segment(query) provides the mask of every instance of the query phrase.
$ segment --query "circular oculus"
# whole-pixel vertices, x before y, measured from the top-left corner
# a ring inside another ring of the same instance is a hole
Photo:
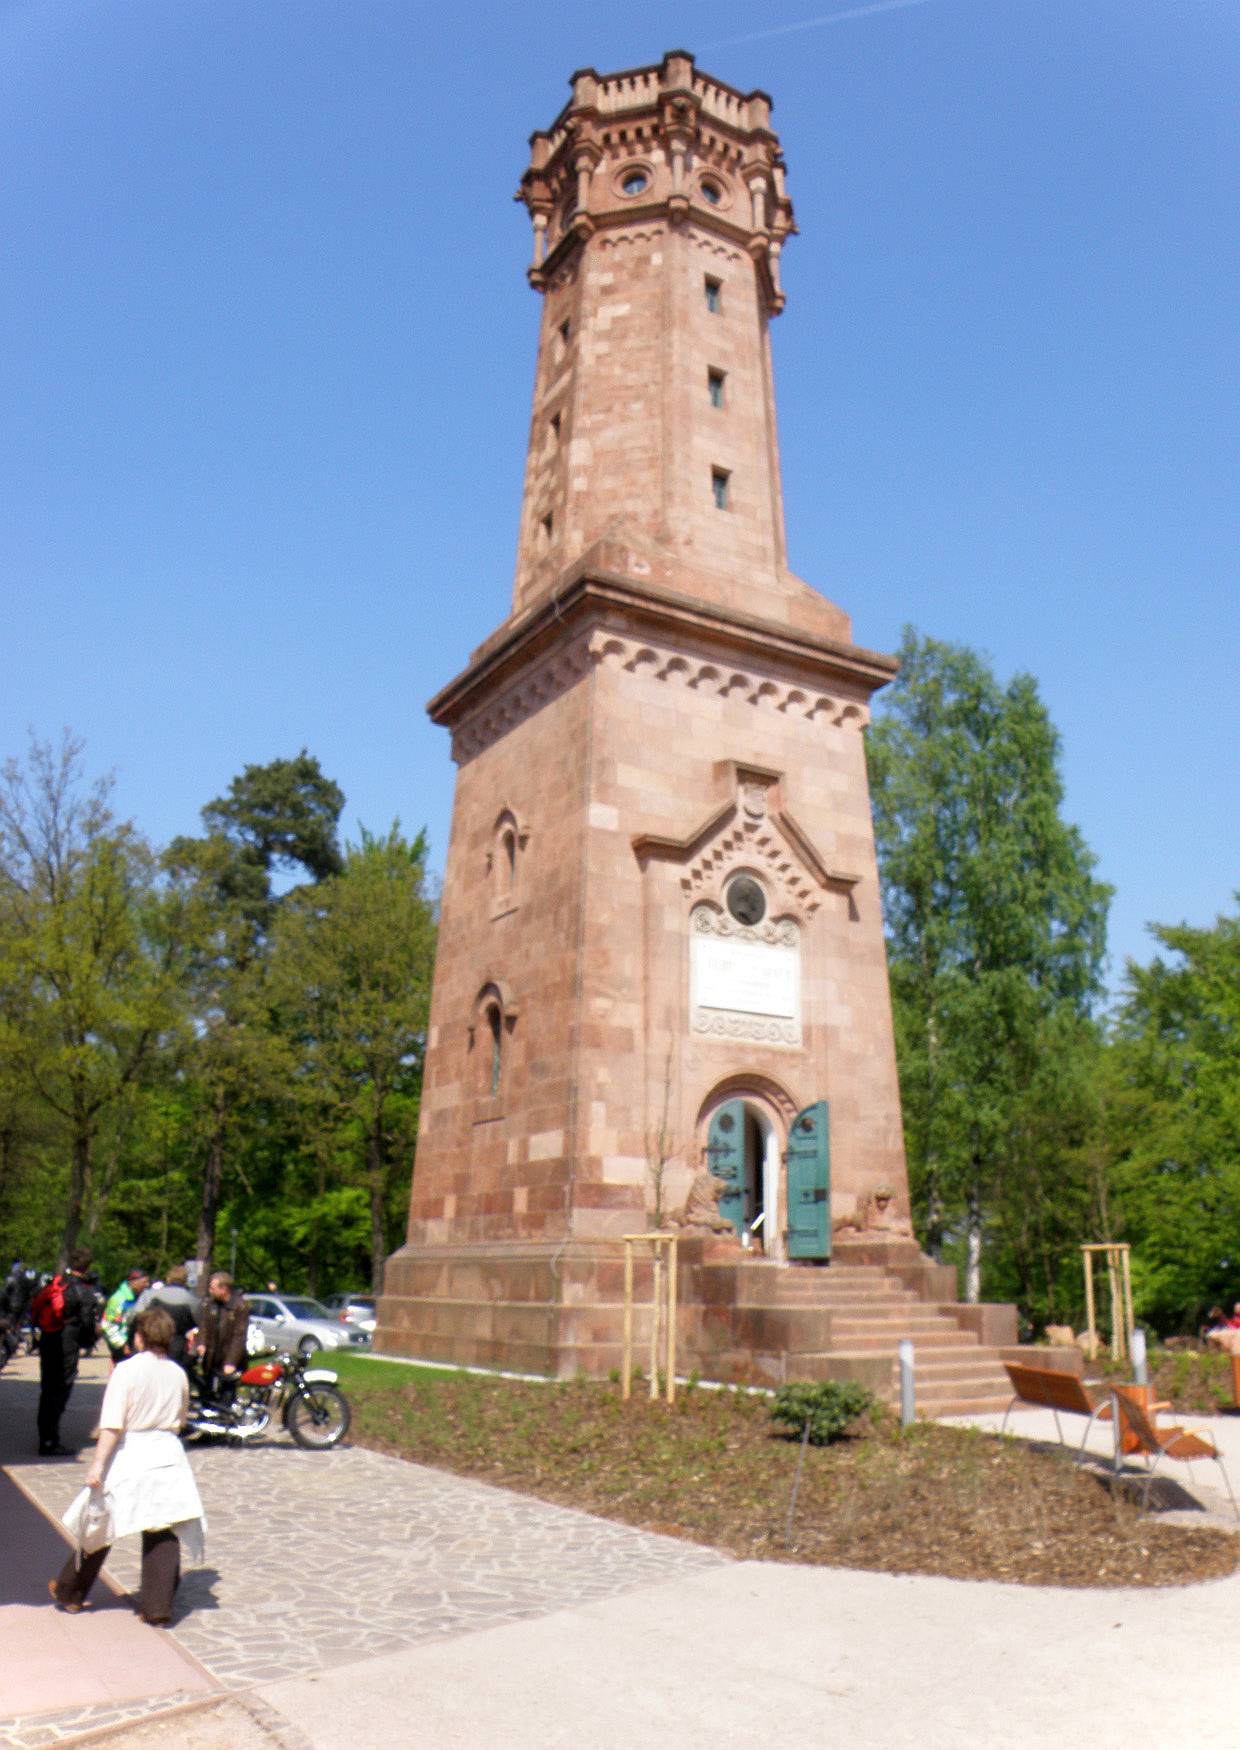
[[[766,896],[758,882],[751,877],[743,875],[738,877],[729,884],[726,894],[727,909],[735,921],[742,925],[751,927],[760,923],[766,914]]]

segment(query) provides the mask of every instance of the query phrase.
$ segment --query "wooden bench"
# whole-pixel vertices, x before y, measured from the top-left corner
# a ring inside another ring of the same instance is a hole
[[[1080,1415],[1086,1417],[1086,1424],[1077,1455],[1084,1452],[1090,1428],[1101,1412],[1109,1407],[1105,1400],[1095,1404],[1077,1375],[1024,1363],[1004,1362],[1014,1394],[1006,1410],[1000,1432],[1005,1432],[1009,1416],[1017,1403],[1021,1402],[1052,1411],[1060,1444],[1066,1444],[1059,1418],[1061,1413]]]
[[[1185,1463],[1201,1457],[1211,1459],[1219,1465],[1235,1517],[1240,1521],[1240,1513],[1228,1474],[1220,1452],[1208,1430],[1192,1430],[1180,1427],[1157,1428],[1142,1402],[1131,1387],[1116,1386],[1111,1391],[1113,1413],[1117,1419],[1117,1425],[1134,1443],[1132,1448],[1146,1457],[1148,1474],[1142,1504],[1146,1505],[1157,1465],[1164,1457]],[[1117,1445],[1115,1466],[1117,1473],[1121,1464],[1121,1456]],[[1130,1449],[1126,1439],[1123,1448]]]

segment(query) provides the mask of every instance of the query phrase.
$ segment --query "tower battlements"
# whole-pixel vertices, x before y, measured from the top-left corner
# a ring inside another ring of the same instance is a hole
[[[783,241],[796,230],[778,138],[770,129],[771,99],[760,90],[745,94],[698,71],[690,54],[671,50],[658,65],[603,76],[588,68],[572,75],[573,96],[549,129],[531,135],[531,160],[517,195],[530,211],[534,232],[534,258],[528,276],[540,291],[571,250],[602,227],[661,215],[675,225],[692,221],[742,245],[759,268],[766,314],[777,315],[785,305],[778,270]]]

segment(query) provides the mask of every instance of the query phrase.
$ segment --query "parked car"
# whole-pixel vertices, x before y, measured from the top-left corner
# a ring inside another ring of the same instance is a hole
[[[365,1331],[373,1335],[377,1320],[377,1300],[373,1295],[351,1294],[334,1294],[326,1298],[324,1304],[332,1314],[353,1328]]]
[[[370,1347],[370,1333],[342,1322],[320,1301],[306,1297],[271,1294],[246,1294],[245,1299],[250,1311],[250,1335],[260,1335],[265,1347],[308,1354],[321,1349],[325,1350]]]

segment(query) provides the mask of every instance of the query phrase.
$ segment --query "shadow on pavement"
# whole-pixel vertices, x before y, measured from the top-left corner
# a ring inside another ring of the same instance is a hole
[[[46,1606],[48,1602],[48,1580],[58,1572],[69,1550],[68,1541],[7,1475],[0,1471],[0,1547],[4,1548],[5,1558],[0,1575],[0,1605],[19,1604]]]
[[[221,1576],[217,1569],[205,1567],[191,1569],[183,1575],[176,1594],[173,1610],[173,1627],[188,1615],[215,1611],[221,1608],[213,1590]]]
[[[59,1571],[71,1547],[67,1538],[41,1508],[31,1501],[13,1478],[0,1468],[0,1546],[6,1554],[0,1576],[0,1606],[11,1604],[47,1606],[49,1580]],[[15,1472],[54,1464],[77,1469],[72,1460],[44,1460],[37,1456],[36,1415],[39,1392],[36,1360],[16,1364],[27,1377],[15,1377],[12,1363],[0,1380],[0,1466]],[[98,1408],[99,1387],[83,1382],[77,1386],[63,1424],[65,1436],[74,1445],[84,1442]],[[94,1608],[104,1609],[118,1605],[121,1599],[106,1584],[100,1584],[93,1595]]]

